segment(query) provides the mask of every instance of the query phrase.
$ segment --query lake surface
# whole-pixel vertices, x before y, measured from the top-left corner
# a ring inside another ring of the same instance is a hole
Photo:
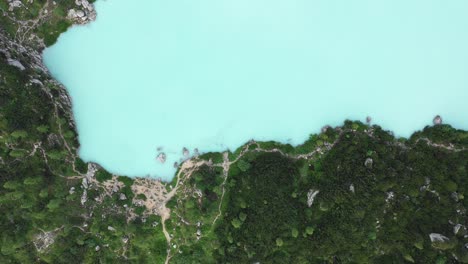
[[[85,26],[76,26],[61,35],[57,44],[44,51],[44,61],[54,76],[66,86],[71,96],[81,147],[79,153],[84,160],[98,163],[113,173],[130,176],[151,176],[171,180],[175,171],[172,163],[181,160],[183,147],[201,152],[233,150],[250,139],[280,141],[298,145],[325,125],[340,125],[346,118],[362,120],[368,115],[378,124],[400,136],[406,136],[432,122],[432,118],[438,114],[455,127],[468,129],[468,0],[439,1],[423,0],[363,0],[349,1],[327,0],[127,0],[99,0],[96,5],[98,16],[96,21]],[[158,147],[168,155],[165,165],[157,161]]]

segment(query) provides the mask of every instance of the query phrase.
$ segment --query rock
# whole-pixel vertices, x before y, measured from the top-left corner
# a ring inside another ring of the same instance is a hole
[[[87,200],[87,193],[86,189],[85,189],[81,197],[81,202],[80,200],[82,206],[83,205],[84,205]]]
[[[119,200],[126,200],[127,198],[125,194],[124,193],[120,193],[119,198]]]
[[[367,158],[365,161],[364,165],[368,168],[371,169],[373,165],[373,159],[371,158]]]
[[[326,133],[326,132],[330,127],[331,129],[331,127],[327,125],[323,127],[322,127],[321,131],[322,133]]]
[[[71,187],[69,191],[69,193],[70,195],[74,193],[75,191],[75,187]]]
[[[108,230],[113,232],[117,230],[111,226],[108,226],[107,230],[108,228]]]
[[[57,146],[61,146],[62,144],[62,143],[58,135],[53,133],[52,133],[48,135],[47,140],[48,145],[51,147]]]
[[[67,17],[67,18],[72,19],[76,18],[77,17],[76,12],[76,10],[72,8],[73,9],[68,10]]]
[[[392,200],[394,200],[392,199],[396,196],[395,195],[393,191],[388,192],[386,193],[387,195],[386,200],[385,198],[386,203],[387,203]]]
[[[95,250],[96,252],[100,250],[100,246],[98,244],[95,248]]]
[[[307,194],[307,203],[308,207],[311,207],[313,203],[316,196],[318,195],[319,191],[320,190],[316,190],[310,189],[308,193]]]
[[[82,181],[82,186],[84,189],[88,189],[89,185],[88,187],[88,180],[85,178],[83,178]]]
[[[184,156],[186,157],[190,156],[188,155],[190,154],[188,149],[184,147],[182,151]]]
[[[157,160],[158,160],[160,161],[158,162],[165,163],[166,159],[167,159],[166,154],[162,152],[163,153],[161,153],[157,156]]]
[[[40,86],[43,86],[43,84],[40,80],[36,79],[31,79],[31,81],[29,81],[33,84],[36,84]]]
[[[17,60],[11,59],[7,59],[7,63],[12,66],[19,68],[21,70],[25,70],[26,68]]]
[[[85,24],[96,19],[96,15],[97,15],[93,5],[86,0],[75,0],[75,4],[79,7],[81,7],[81,9],[76,10],[72,8],[68,11],[67,18],[73,21],[78,24]]]
[[[455,247],[456,243],[456,241],[453,241],[447,237],[441,234],[436,233],[432,233],[428,236],[430,237],[432,247],[433,247],[440,250],[445,250],[450,249]]]
[[[465,226],[460,224],[456,224],[458,225],[455,225],[453,229],[454,235],[459,236],[465,236],[467,234],[467,230]]]
[[[446,242],[450,240],[449,238],[443,235],[436,233],[432,233],[429,235],[430,237],[431,242]]]
[[[438,115],[434,117],[433,122],[434,125],[438,125],[442,124],[443,120],[442,120],[441,116]]]
[[[179,164],[178,162],[174,162],[173,166],[175,167],[173,168],[178,168]]]
[[[366,123],[369,124],[372,122],[372,118],[369,116],[367,116],[366,119]]]
[[[355,188],[353,184],[350,184],[349,189],[352,193],[355,193]]]
[[[19,0],[10,0],[9,3],[9,11],[12,11],[16,8],[21,6],[22,4],[23,3]]]
[[[81,10],[77,10],[75,14],[77,18],[78,17],[80,18],[85,17],[85,12]]]

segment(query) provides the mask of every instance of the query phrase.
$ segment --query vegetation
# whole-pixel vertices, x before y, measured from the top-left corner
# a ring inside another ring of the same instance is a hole
[[[175,209],[180,220],[174,229],[182,253],[175,253],[173,263],[401,263],[405,262],[436,263],[467,262],[466,214],[467,176],[468,151],[467,132],[454,129],[447,125],[428,127],[412,136],[409,140],[397,139],[377,126],[370,127],[361,123],[347,121],[342,128],[329,129],[322,134],[312,136],[304,145],[294,148],[284,147],[278,148],[277,144],[259,143],[242,157],[231,169],[225,184],[226,192],[221,205],[221,216],[214,225],[212,220],[218,213],[219,200],[201,196],[193,207],[194,196],[187,195],[202,186],[203,193],[215,192],[217,198],[222,188],[222,174],[205,167],[195,174],[194,178],[215,179],[198,186],[193,180],[181,193]],[[313,152],[318,147],[325,148],[331,146],[325,154],[316,154],[307,159],[297,155]],[[448,240],[430,242],[432,233],[443,235]],[[201,223],[201,238],[197,241],[195,235],[197,228],[193,223]],[[316,199],[310,200],[311,194],[317,191]],[[453,232],[455,227],[462,231]]]

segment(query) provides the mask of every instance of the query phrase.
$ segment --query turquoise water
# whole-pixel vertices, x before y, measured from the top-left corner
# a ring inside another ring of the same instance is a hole
[[[235,149],[250,139],[279,141],[298,144],[325,125],[340,125],[346,118],[362,120],[369,114],[376,123],[403,137],[431,123],[436,114],[441,114],[445,122],[468,130],[468,1],[382,0],[169,0],[99,0],[96,5],[98,16],[96,21],[85,26],[74,26],[60,37],[58,43],[44,51],[44,61],[54,76],[65,85],[71,95],[81,146],[79,154],[84,160],[97,162],[113,173],[131,176],[150,176],[171,179],[175,171],[172,164],[182,158],[182,148],[198,149],[202,152]],[[156,161],[159,146],[168,155],[165,165]]]

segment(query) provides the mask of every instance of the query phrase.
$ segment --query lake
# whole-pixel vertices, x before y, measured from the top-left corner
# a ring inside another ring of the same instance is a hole
[[[121,175],[159,177],[169,181],[175,173],[173,163],[183,158],[182,148],[187,148],[192,154],[196,147],[202,152],[233,150],[249,140],[274,140],[298,145],[325,125],[340,125],[346,119],[364,120],[369,114],[376,123],[400,136],[407,136],[431,123],[434,116],[440,114],[446,123],[468,130],[468,1],[460,0],[447,1],[409,0],[363,0],[349,1],[325,0],[114,0],[96,2],[97,21],[84,26],[74,26],[61,36],[56,44],[44,51],[44,62],[55,78],[65,85],[72,98],[74,115],[81,145],[79,154],[82,159],[98,163],[111,172]],[[164,164],[156,160],[158,152],[165,152],[167,159]]]

